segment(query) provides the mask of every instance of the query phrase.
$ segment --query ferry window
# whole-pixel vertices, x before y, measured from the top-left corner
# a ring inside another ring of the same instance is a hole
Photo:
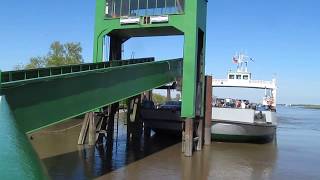
[[[234,79],[236,77],[233,75],[229,75],[229,79]]]
[[[241,79],[241,75],[236,75],[236,79]]]
[[[243,75],[243,79],[246,80],[248,80],[248,75]]]
[[[136,16],[143,16],[162,15],[177,14],[181,14],[184,12],[184,8],[185,0],[106,0],[106,6],[105,13],[107,18],[114,18],[131,16],[135,17]]]

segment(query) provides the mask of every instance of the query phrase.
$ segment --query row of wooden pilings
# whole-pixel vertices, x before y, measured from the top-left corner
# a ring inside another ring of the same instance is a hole
[[[96,112],[90,112],[85,115],[78,141],[78,144],[81,145],[88,144],[89,146],[93,146],[99,144],[103,144],[105,139],[107,143],[108,142],[113,139],[115,126],[115,121],[117,125],[117,130],[118,132],[119,114],[120,114],[119,109],[126,110],[126,115],[127,135],[127,139],[137,139],[142,137],[143,131],[143,123],[139,116],[139,110],[141,106],[141,103],[144,98],[151,100],[152,96],[152,92],[150,91],[140,95],[138,95],[127,100],[126,103],[126,108],[122,107],[121,109],[119,106],[119,102],[105,107],[101,110]]]
[[[212,76],[206,76],[205,81],[205,88],[204,117],[188,118],[184,119],[182,137],[182,152],[188,157],[192,156],[194,150],[198,151],[202,150],[203,145],[211,145],[211,127],[212,105]],[[119,103],[116,103],[101,109],[103,111],[86,113],[79,137],[78,144],[81,145],[87,144],[93,146],[97,144],[103,144],[105,138],[107,143],[112,141],[114,134],[114,126],[117,114],[119,117]],[[145,136],[150,136],[150,129],[144,129],[142,120],[139,117],[139,109],[143,99],[152,100],[152,91],[128,99],[126,106],[127,106],[126,116],[127,132],[127,140],[142,138],[143,132]],[[171,96],[169,92],[169,96]]]
[[[182,152],[188,157],[192,156],[194,150],[199,151],[203,150],[202,149],[203,145],[210,145],[211,143],[211,132],[212,110],[212,76],[206,76],[205,79],[205,92],[204,105],[203,103],[204,109],[204,117],[197,117],[193,119],[189,118],[186,118],[184,122],[184,129],[182,133]]]

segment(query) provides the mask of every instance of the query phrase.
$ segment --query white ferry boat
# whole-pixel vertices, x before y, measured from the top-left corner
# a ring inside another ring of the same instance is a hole
[[[239,99],[233,99],[227,98],[228,99],[214,98],[212,112],[212,127],[211,129],[213,140],[221,141],[244,142],[270,142],[276,134],[277,123],[276,110],[276,92],[277,94],[276,78],[271,81],[252,80],[252,76],[247,67],[248,62],[253,59],[243,54],[238,54],[233,57],[233,62],[237,65],[237,69],[235,72],[229,71],[227,79],[214,79],[212,84],[213,88],[244,88],[265,89],[265,96],[260,104],[255,103],[251,103],[247,100]]]

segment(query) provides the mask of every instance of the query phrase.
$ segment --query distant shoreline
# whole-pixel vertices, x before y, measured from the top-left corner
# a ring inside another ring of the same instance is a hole
[[[294,104],[290,106],[295,107],[302,107],[306,109],[319,109],[320,111],[320,105],[316,105],[302,104]]]

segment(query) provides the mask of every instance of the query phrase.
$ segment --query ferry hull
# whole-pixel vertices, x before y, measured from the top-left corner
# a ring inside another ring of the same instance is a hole
[[[212,126],[211,130],[212,134],[212,139],[215,141],[239,142],[265,143],[271,142],[273,140],[276,133],[276,126],[272,125],[248,124],[250,123],[227,122],[225,121],[212,121]]]

